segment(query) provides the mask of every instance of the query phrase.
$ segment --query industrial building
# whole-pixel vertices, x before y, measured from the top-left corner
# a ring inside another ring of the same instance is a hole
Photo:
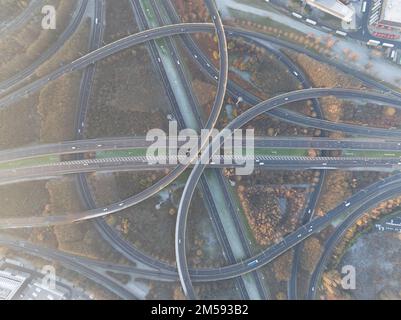
[[[384,0],[382,5],[380,19],[378,24],[382,26],[386,26],[392,28],[400,29],[401,31],[401,0]]]
[[[13,274],[12,273],[8,271],[4,271],[0,270],[0,300],[10,300],[14,298],[19,290],[22,289],[27,279],[27,277],[21,275]]]
[[[312,7],[313,7],[331,15],[347,23],[351,23],[353,21],[355,13],[354,10],[341,2],[337,0],[306,0],[306,3]]]
[[[48,286],[42,281],[43,275],[34,270],[28,268],[22,264],[16,261],[8,259],[0,259],[0,300],[63,300],[71,297],[72,295],[71,289],[67,285],[57,282],[57,285],[53,288]],[[78,298],[82,295],[80,293],[73,296]]]

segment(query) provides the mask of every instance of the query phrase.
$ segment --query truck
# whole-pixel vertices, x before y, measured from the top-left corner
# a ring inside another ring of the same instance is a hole
[[[367,8],[367,1],[364,1],[362,5],[362,13],[365,13]]]
[[[248,266],[251,267],[255,265],[259,262],[258,259],[255,260],[248,263]]]
[[[336,30],[336,34],[341,36],[346,37],[347,35],[347,33],[339,30]]]
[[[387,43],[383,43],[383,47],[393,48],[395,46],[393,44]]]
[[[372,46],[378,46],[380,45],[380,41],[375,40],[371,39],[367,42],[367,45]]]

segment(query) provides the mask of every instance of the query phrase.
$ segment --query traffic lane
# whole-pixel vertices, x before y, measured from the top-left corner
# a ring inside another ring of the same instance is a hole
[[[122,137],[120,138],[115,138],[84,140],[70,141],[53,144],[44,144],[0,151],[0,163],[20,160],[37,157],[52,156],[66,154],[90,153],[103,151],[124,150],[143,148],[147,148],[153,144],[153,141],[147,141],[145,137]],[[350,149],[355,150],[386,151],[401,151],[401,142],[395,141],[388,139],[375,139],[351,138],[339,139],[304,137],[257,137],[254,138],[254,144],[255,148],[300,149],[340,150]],[[177,145],[180,146],[186,142],[178,141]],[[246,141],[242,144],[246,147]]]
[[[58,162],[58,163],[0,170],[0,185],[5,185],[18,182],[59,177],[64,175],[100,172],[150,171],[171,169],[177,166],[177,163],[162,163],[166,158],[128,157],[121,157],[117,158],[89,159]],[[255,169],[294,170],[322,169],[327,170],[338,170],[336,169],[359,171],[393,171],[401,169],[401,162],[400,158],[348,158],[316,157],[276,156],[234,157],[214,157],[208,168],[242,168],[251,163]],[[193,167],[193,163],[188,167]]]

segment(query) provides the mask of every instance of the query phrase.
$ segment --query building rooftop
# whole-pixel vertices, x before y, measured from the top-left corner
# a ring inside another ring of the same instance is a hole
[[[5,271],[0,271],[0,300],[9,300],[13,299],[18,290],[22,287],[27,277],[23,277],[18,275],[14,275],[9,272]]]
[[[52,289],[46,286],[44,286],[39,282],[33,282],[35,283],[30,283],[28,284],[26,289],[22,292],[18,298],[22,300],[64,300],[66,295],[66,292],[61,291],[60,287]]]
[[[385,0],[383,6],[382,15],[381,19],[385,21],[396,23],[401,25],[401,0]]]
[[[307,4],[318,9],[334,16],[348,23],[352,22],[354,11],[349,7],[345,5],[341,2],[337,0],[306,0]]]

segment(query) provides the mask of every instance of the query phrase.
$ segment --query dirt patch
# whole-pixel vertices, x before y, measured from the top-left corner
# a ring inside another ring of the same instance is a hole
[[[38,109],[41,119],[40,140],[44,143],[58,142],[68,140],[74,140],[75,135],[74,124],[78,101],[79,94],[81,73],[74,73],[63,77],[54,81],[41,91],[39,100]]]
[[[337,172],[330,172],[327,174],[322,194],[319,201],[316,212],[317,216],[322,216],[330,210],[334,208],[347,198],[351,196],[352,192],[350,187],[352,176],[352,172],[347,172],[339,171]]]
[[[129,0],[120,0],[118,1],[106,1],[106,20],[107,22],[104,34],[104,43],[107,44],[116,40],[124,37],[130,34],[137,33],[139,30],[135,20],[133,10]]]
[[[399,267],[401,264],[401,258],[400,235],[393,233],[378,232],[374,230],[361,236],[351,248],[347,251],[339,265],[340,271],[342,266],[347,265],[351,265],[355,267],[356,273],[356,289],[347,291],[341,290],[345,297],[349,295],[353,299],[401,299],[401,289],[399,280],[401,277],[401,270]],[[329,299],[332,290],[328,290],[326,293]]]
[[[165,101],[164,90],[157,75],[152,69],[152,63],[145,47],[135,47],[108,58],[99,65],[95,78],[93,93],[88,114],[87,131],[87,136],[92,138],[99,137],[138,135],[144,136],[151,129],[156,128],[167,129],[167,121],[165,116],[168,112],[168,106]]]
[[[8,217],[23,217],[40,216],[45,209],[49,196],[45,188],[46,181],[35,181],[33,182],[27,182],[11,185],[4,186],[0,187],[0,203],[2,210],[1,218]]]
[[[8,107],[0,109],[0,149],[7,149],[31,144],[38,141],[40,134],[40,118],[36,111],[36,107],[38,99],[38,95],[32,95],[32,96],[24,99],[19,102]]]
[[[1,0],[0,3],[0,9],[1,7],[0,14],[0,22],[1,20],[5,20],[9,21],[10,17],[16,16],[20,13],[28,6],[29,2],[30,1],[24,0]]]
[[[265,246],[278,241],[286,234],[292,231],[297,224],[299,214],[305,203],[305,190],[282,188],[278,187],[276,188],[260,185],[247,186],[241,185],[238,188],[239,198],[250,226],[256,239],[259,244]]]

